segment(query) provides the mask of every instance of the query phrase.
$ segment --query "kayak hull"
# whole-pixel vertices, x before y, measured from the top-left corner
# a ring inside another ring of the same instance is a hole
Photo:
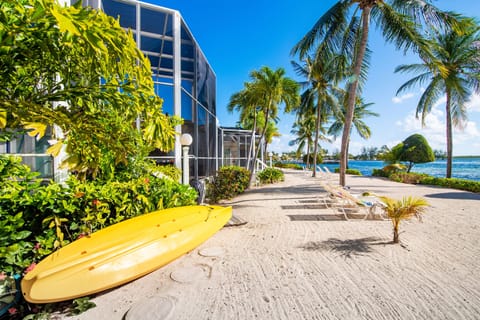
[[[105,228],[75,241],[46,257],[31,271],[26,274],[22,280],[21,285],[23,296],[30,303],[47,303],[63,301],[89,295],[113,288],[138,278],[155,270],[197,247],[209,238],[226,224],[232,215],[232,207],[210,206],[187,206],[157,211],[130,219]]]

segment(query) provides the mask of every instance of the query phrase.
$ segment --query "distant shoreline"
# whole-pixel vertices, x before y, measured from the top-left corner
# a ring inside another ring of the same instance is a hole
[[[476,157],[472,156],[453,157],[453,167],[452,178],[474,181],[480,181],[480,156]],[[446,159],[438,159],[432,162],[421,164],[417,164],[412,168],[412,172],[420,173],[424,173],[434,177],[445,177],[446,167]],[[371,176],[374,169],[382,169],[386,164],[381,160],[349,160],[348,165],[350,169],[357,169],[365,176]],[[326,166],[332,171],[339,167],[338,163],[325,162],[320,166]]]

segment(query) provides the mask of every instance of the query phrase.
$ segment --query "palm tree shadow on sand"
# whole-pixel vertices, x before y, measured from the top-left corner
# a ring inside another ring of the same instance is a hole
[[[298,247],[307,251],[330,251],[337,252],[345,258],[351,258],[354,256],[361,256],[373,252],[373,246],[379,245],[383,245],[392,244],[392,241],[386,241],[382,239],[374,237],[365,237],[367,238],[354,239],[350,239],[344,240],[335,238],[331,238],[325,241],[310,241]]]

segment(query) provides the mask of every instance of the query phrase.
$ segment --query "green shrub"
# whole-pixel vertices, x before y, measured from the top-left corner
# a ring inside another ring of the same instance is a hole
[[[308,155],[308,163],[310,163],[312,165],[314,161],[314,156],[312,153]],[[323,158],[321,154],[317,154],[317,156],[316,163],[319,164],[323,162]],[[303,163],[307,164],[307,156],[305,153],[302,158]]]
[[[439,178],[428,176],[423,178],[420,182],[420,184],[429,185],[434,185],[451,188],[456,189],[469,191],[477,193],[480,193],[480,182],[471,180],[452,178]]]
[[[389,177],[389,173],[385,171],[382,169],[373,169],[372,172],[372,176],[381,177]]]
[[[346,174],[361,176],[362,176],[362,173],[357,169],[346,169]],[[335,168],[334,171],[335,173],[339,173],[340,169],[341,168]]]
[[[149,174],[127,181],[80,181],[73,177],[68,180],[65,186],[52,182],[47,185],[41,185],[40,180],[36,179],[37,173],[32,173],[26,165],[21,164],[19,158],[0,156],[0,270],[9,274],[20,273],[33,262],[37,261],[83,234],[87,234],[129,218],[160,209],[195,204],[196,192],[193,188],[169,179],[157,178]]]
[[[300,165],[295,163],[288,163],[276,162],[275,164],[274,162],[274,167],[290,169],[301,170],[303,170],[303,166]]]
[[[428,175],[420,173],[416,173],[410,172],[411,173],[403,172],[396,172],[391,174],[390,174],[389,178],[394,181],[399,182],[411,184],[419,184],[421,180],[428,176]]]
[[[172,165],[168,165],[160,166],[156,165],[155,170],[160,172],[164,175],[169,177],[173,180],[176,181],[180,181],[181,174],[181,170],[176,167]]]
[[[261,184],[273,183],[281,181],[285,180],[284,179],[284,173],[280,169],[272,168],[265,168],[264,170],[260,171],[257,175],[258,179],[259,179]]]
[[[237,166],[224,166],[218,170],[212,182],[207,183],[207,191],[206,196],[211,203],[216,203],[220,200],[225,199],[230,199],[239,194],[243,192],[249,185],[250,173],[247,169]]]
[[[471,180],[452,178],[443,178],[435,177],[421,173],[417,173],[398,172],[390,174],[389,178],[393,181],[412,184],[432,185],[473,192],[480,193],[480,182]],[[380,172],[385,172],[382,170],[374,170],[374,175]]]

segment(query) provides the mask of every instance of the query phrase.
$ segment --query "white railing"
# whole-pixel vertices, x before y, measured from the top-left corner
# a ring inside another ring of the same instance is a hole
[[[256,162],[255,170],[256,172],[264,170],[264,169],[269,167],[268,165],[259,159],[257,159]]]

